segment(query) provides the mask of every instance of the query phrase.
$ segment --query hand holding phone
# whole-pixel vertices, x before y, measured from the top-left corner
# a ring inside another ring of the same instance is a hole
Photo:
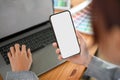
[[[76,36],[75,29],[72,19],[71,15],[69,11],[64,11],[64,12],[56,14],[50,16],[50,20],[53,28],[53,30],[55,34],[56,39],[58,44],[59,49],[60,47],[62,57],[65,58],[67,58],[76,54],[80,53],[80,49],[78,41]]]

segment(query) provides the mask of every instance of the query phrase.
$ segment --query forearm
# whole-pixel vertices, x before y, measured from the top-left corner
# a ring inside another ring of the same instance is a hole
[[[8,72],[6,76],[6,80],[38,80],[38,78],[35,73],[34,73],[30,71],[24,71],[22,72]]]
[[[86,74],[90,76],[94,77],[99,80],[112,80],[113,75],[114,77],[113,73],[117,67],[117,66],[106,62],[96,57],[93,57],[90,62],[87,69]]]

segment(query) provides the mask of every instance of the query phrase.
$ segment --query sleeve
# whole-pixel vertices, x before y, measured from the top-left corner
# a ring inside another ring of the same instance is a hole
[[[91,61],[88,66],[87,70],[86,70],[85,74],[93,77],[97,79],[98,80],[120,80],[118,79],[114,79],[116,78],[119,76],[115,77],[117,73],[116,73],[119,69],[120,71],[120,68],[116,65],[103,61],[103,60],[96,57],[93,57]]]
[[[30,71],[24,71],[22,72],[7,72],[6,79],[7,80],[38,80],[38,78],[35,73],[34,73]]]

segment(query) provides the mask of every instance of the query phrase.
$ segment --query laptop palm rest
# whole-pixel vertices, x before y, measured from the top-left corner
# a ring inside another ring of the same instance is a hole
[[[37,75],[40,75],[45,72],[52,69],[53,68],[64,62],[66,61],[64,61],[60,62],[57,58],[57,55],[55,54],[55,50],[52,46],[52,45],[53,44],[49,45],[44,48],[33,53],[33,63],[31,69],[31,71],[35,72]]]

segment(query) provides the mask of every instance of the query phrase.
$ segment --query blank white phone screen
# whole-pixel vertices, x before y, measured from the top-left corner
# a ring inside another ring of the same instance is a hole
[[[72,19],[70,15],[70,12],[66,11],[58,14],[53,15],[50,17],[50,21],[51,21],[54,32],[57,40],[58,45],[60,49],[62,57],[65,58],[72,56],[76,54],[80,53],[80,49],[77,38],[75,32],[74,26],[72,22]]]

